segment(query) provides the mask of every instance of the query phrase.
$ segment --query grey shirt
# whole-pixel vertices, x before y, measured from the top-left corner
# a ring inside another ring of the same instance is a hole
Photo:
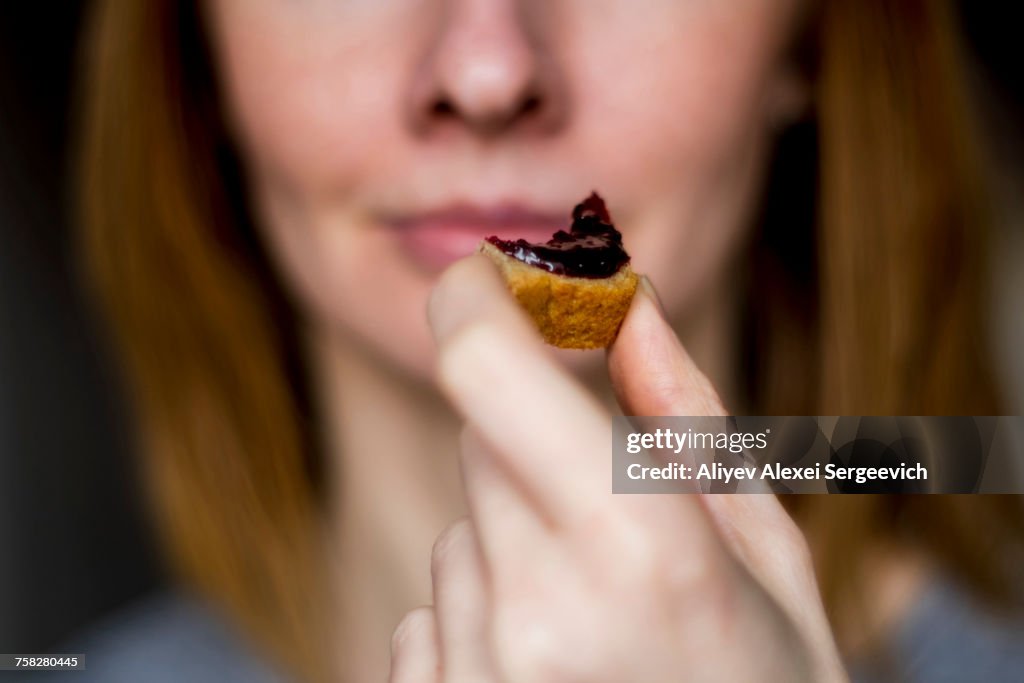
[[[80,638],[74,640],[60,651],[85,655],[85,670],[47,673],[35,672],[26,674],[22,680],[27,683],[291,683],[288,678],[255,653],[244,639],[216,612],[198,599],[179,593],[167,592],[147,598],[91,628]]]
[[[94,629],[67,650],[86,654],[86,671],[53,674],[29,673],[23,680],[28,682],[109,683],[288,683],[289,679],[252,651],[242,638],[200,601],[170,592],[149,599]],[[1000,619],[988,613],[952,584],[937,580],[928,587],[890,640],[894,670],[874,671],[864,662],[850,662],[851,679],[857,683],[880,681],[902,681],[918,683],[1024,682],[1024,618]]]

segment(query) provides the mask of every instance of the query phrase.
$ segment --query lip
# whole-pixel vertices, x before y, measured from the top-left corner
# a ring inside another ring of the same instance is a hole
[[[531,242],[543,242],[549,240],[556,231],[568,228],[570,222],[568,214],[538,210],[521,203],[507,203],[490,206],[480,206],[467,203],[460,203],[426,211],[394,217],[386,221],[393,230],[400,245],[412,260],[428,271],[440,271],[453,262],[474,252],[483,238],[494,236],[504,239],[525,239]]]

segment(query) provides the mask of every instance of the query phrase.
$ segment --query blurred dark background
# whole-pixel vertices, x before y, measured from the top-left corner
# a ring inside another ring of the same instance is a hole
[[[0,653],[45,652],[93,619],[156,586],[159,578],[132,480],[130,441],[124,400],[118,389],[115,367],[88,309],[75,272],[67,186],[72,73],[84,3],[5,3],[0,8]]]
[[[158,587],[162,581],[153,545],[148,539],[137,488],[133,482],[133,446],[127,419],[129,412],[107,344],[82,292],[74,263],[73,236],[69,227],[68,148],[77,38],[86,3],[7,3],[0,4],[0,652],[46,652],[93,620]],[[1024,120],[1024,75],[1018,54],[1019,28],[1010,17],[1011,3],[960,1],[967,37],[976,60],[977,84],[998,170],[997,188],[1006,207],[1003,221],[1020,246],[1022,215],[1020,125]],[[1004,320],[1004,347],[1024,340],[1024,313],[1011,308]],[[1015,387],[1024,387],[1018,352]],[[1007,287],[1023,286],[1019,278],[1007,280]],[[1021,301],[1019,292],[1007,300],[1016,306]]]

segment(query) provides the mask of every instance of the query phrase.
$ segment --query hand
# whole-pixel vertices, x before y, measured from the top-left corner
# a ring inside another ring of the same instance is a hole
[[[490,683],[716,681],[846,681],[818,593],[809,554],[802,534],[772,495],[613,495],[608,454],[612,443],[610,415],[554,360],[487,260],[475,256],[456,264],[444,275],[431,300],[429,319],[439,347],[439,384],[467,422],[460,456],[471,518],[454,523],[437,541],[432,558],[434,606],[410,612],[396,630],[392,645],[392,683]],[[695,367],[665,321],[653,290],[644,280],[607,360],[617,397],[627,415],[712,415],[725,413],[711,385]]]

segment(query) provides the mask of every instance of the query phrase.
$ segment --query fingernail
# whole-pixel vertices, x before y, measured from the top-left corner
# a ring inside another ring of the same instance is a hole
[[[664,307],[658,295],[649,279],[646,275],[641,275],[639,281],[639,288],[652,302],[660,315],[663,319],[667,319],[667,315]]]

